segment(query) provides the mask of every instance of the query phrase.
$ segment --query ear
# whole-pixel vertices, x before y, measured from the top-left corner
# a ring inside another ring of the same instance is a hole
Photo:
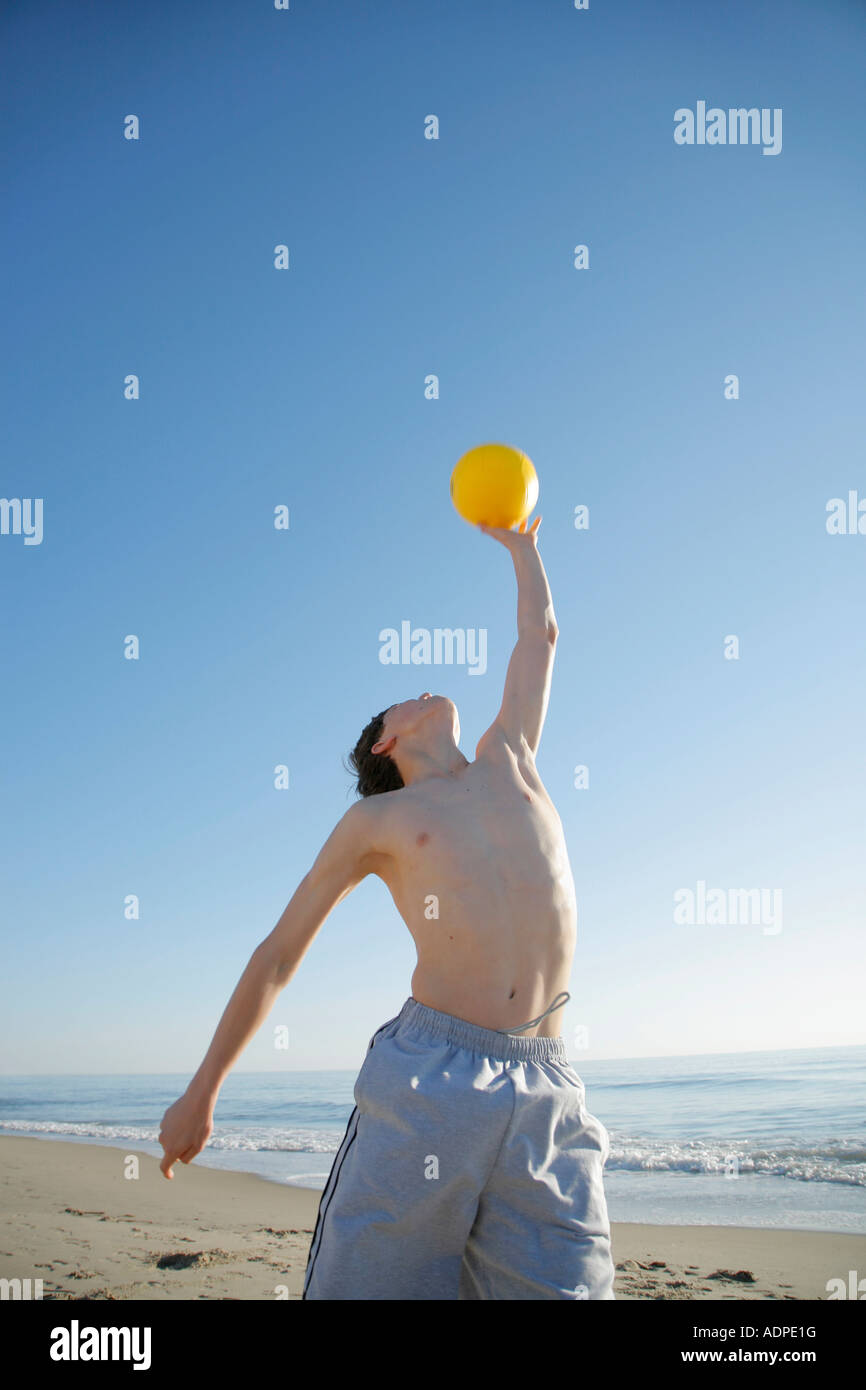
[[[396,736],[392,736],[389,740],[381,740],[371,747],[371,754],[389,753],[396,742]]]

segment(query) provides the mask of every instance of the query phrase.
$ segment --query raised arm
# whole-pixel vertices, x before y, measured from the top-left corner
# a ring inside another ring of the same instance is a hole
[[[220,1088],[239,1056],[269,1014],[278,995],[293,976],[328,913],[373,869],[375,808],[362,801],[351,806],[330,835],[308,873],[304,876],[274,929],[254,951],[223,1014],[205,1058],[182,1097],[164,1114],[159,1139],[165,1152],[159,1167],[170,1180],[174,1162],[189,1163],[204,1147],[212,1131],[213,1112]]]
[[[534,757],[538,747],[548,704],[558,630],[549,585],[537,547],[538,517],[527,531],[525,521],[517,531],[483,526],[479,528],[501,542],[511,553],[518,585],[518,639],[509,662],[501,707],[493,724],[479,743],[479,751],[485,742],[498,736],[504,738],[517,754],[529,750]]]

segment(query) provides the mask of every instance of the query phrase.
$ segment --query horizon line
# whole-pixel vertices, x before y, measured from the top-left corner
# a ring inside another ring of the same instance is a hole
[[[810,1052],[866,1048],[866,1042],[766,1049],[746,1049],[735,1052],[689,1053],[656,1054],[643,1056],[623,1056],[586,1058],[588,1062],[624,1061],[656,1061],[676,1059],[698,1059],[706,1057],[736,1057],[806,1051]],[[188,1075],[188,1071],[172,1072],[141,1072],[117,1071],[113,1072],[43,1072],[36,1073],[0,1072],[0,1079],[66,1077],[90,1077],[94,1078],[118,1076],[129,1077],[182,1077]],[[233,1076],[269,1076],[273,1075],[330,1073],[337,1071],[353,1071],[354,1067],[306,1068],[259,1070],[233,1070],[225,1080]]]

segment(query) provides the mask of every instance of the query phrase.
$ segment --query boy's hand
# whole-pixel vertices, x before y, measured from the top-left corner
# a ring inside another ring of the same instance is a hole
[[[479,523],[479,529],[500,542],[513,554],[520,550],[537,547],[537,532],[542,518],[538,516],[527,531],[527,520],[522,521],[518,529],[492,527],[484,523]]]
[[[213,1130],[213,1102],[208,1099],[200,1099],[187,1092],[166,1111],[162,1119],[159,1141],[165,1152],[159,1167],[167,1179],[172,1179],[172,1167],[178,1161],[187,1164],[204,1148]]]

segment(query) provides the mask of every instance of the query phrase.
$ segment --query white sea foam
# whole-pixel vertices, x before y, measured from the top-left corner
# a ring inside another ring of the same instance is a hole
[[[833,1140],[817,1146],[788,1142],[770,1147],[762,1147],[750,1141],[678,1141],[619,1137],[611,1132],[611,1150],[607,1165],[608,1170],[639,1172],[681,1171],[696,1174],[725,1175],[735,1171],[740,1174],[764,1174],[797,1180],[845,1184],[851,1186],[866,1186],[866,1153],[861,1140]]]
[[[625,1137],[611,1131],[611,1150],[606,1169],[638,1173],[682,1172],[720,1176],[731,1172],[734,1159],[738,1174],[764,1174],[796,1180],[866,1187],[866,1151],[861,1140],[833,1140],[817,1145],[792,1141],[766,1148],[749,1141],[692,1141]],[[294,1127],[248,1126],[233,1131],[216,1128],[207,1148],[226,1152],[335,1154],[344,1131]],[[12,1133],[100,1140],[109,1143],[158,1142],[159,1126],[17,1120],[0,1120],[0,1129]]]
[[[251,1127],[240,1132],[221,1132],[216,1128],[208,1143],[208,1149],[243,1152],[283,1152],[334,1153],[338,1147],[341,1138],[325,1130],[292,1129],[280,1130],[267,1127]],[[31,1136],[46,1135],[84,1139],[95,1139],[111,1143],[158,1142],[159,1126],[17,1120],[0,1120],[0,1130]]]

